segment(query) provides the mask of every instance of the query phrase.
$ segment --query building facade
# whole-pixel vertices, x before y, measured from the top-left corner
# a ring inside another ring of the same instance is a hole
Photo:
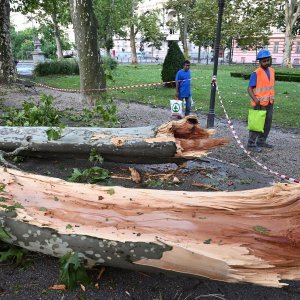
[[[271,52],[272,56],[272,63],[275,65],[281,65],[283,62],[283,58],[285,38],[284,34],[278,30],[274,29],[272,34],[269,39],[269,45],[264,47]],[[257,50],[242,50],[235,42],[233,51],[232,60],[234,63],[243,64],[250,64],[255,63],[256,60]],[[296,36],[293,43],[291,54],[291,63],[294,65],[300,65],[300,36]]]
[[[137,34],[136,40],[136,44],[138,59],[146,61],[156,61],[157,59],[162,60],[166,56],[168,49],[168,41],[177,41],[182,50],[179,31],[173,28],[170,24],[177,22],[177,18],[175,10],[168,10],[164,7],[169,0],[151,0],[149,1],[145,1],[140,4],[138,8],[138,14],[141,15],[148,11],[159,10],[160,25],[161,31],[164,35],[164,39],[160,50],[142,43],[142,38],[141,34]],[[126,40],[115,35],[114,40],[114,47],[111,52],[113,56],[117,57],[120,62],[130,62],[131,58],[131,51],[129,37]],[[189,42],[188,44],[190,57],[196,59],[198,56],[198,47],[193,44],[194,43]],[[202,52],[202,58],[204,58],[206,52]],[[144,49],[141,52],[140,49]]]

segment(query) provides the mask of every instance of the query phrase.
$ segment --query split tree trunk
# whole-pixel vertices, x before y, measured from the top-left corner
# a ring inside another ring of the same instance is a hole
[[[201,128],[195,116],[189,116],[179,121],[172,121],[162,125],[158,128],[154,127],[118,128],[68,127],[64,129],[62,136],[59,140],[48,141],[46,131],[50,128],[46,127],[0,127],[0,149],[7,152],[28,144],[28,150],[21,152],[22,155],[39,156],[43,155],[47,157],[48,155],[60,156],[64,155],[69,157],[71,155],[76,156],[83,155],[87,156],[93,148],[107,160],[114,161],[137,162],[147,163],[156,162],[166,162],[184,158],[189,159],[198,158],[206,154],[212,148],[226,144],[229,140],[210,138],[213,131]]]
[[[284,184],[262,189],[233,192],[193,192],[135,189],[90,185],[66,182],[62,180],[13,170],[0,168],[0,224],[1,236],[7,233],[5,241],[30,250],[60,257],[71,251],[78,252],[80,257],[90,265],[104,265],[141,270],[157,269],[204,277],[227,282],[248,282],[268,286],[281,287],[286,284],[278,282],[283,279],[300,280],[300,186]]]

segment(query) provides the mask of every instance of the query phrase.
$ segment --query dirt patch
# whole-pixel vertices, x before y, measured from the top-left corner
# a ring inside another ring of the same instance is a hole
[[[289,289],[281,289],[267,288],[246,284],[232,284],[222,283],[210,280],[181,276],[137,272],[112,268],[107,268],[100,280],[96,280],[100,269],[89,272],[93,280],[93,285],[88,287],[86,292],[79,288],[73,291],[62,292],[48,290],[52,285],[57,283],[59,271],[58,260],[47,256],[36,254],[29,254],[33,262],[25,269],[16,268],[11,264],[0,264],[0,299],[14,299],[146,299],[199,299],[209,297],[213,299],[290,299],[300,299],[300,282],[291,282]],[[104,167],[110,170],[111,178],[104,184],[115,185],[122,185],[134,188],[147,188],[185,190],[202,190],[214,192],[216,190],[244,190],[266,186],[282,180],[255,164],[237,145],[224,119],[217,118],[215,122],[216,137],[229,138],[232,142],[227,146],[214,150],[204,159],[178,164],[173,163],[144,165],[120,164],[105,162]],[[257,160],[264,163],[268,168],[292,177],[300,177],[300,157],[299,152],[300,132],[296,130],[284,130],[277,128],[271,130],[269,142],[274,145],[274,149],[266,150],[254,156]],[[168,109],[118,101],[117,104],[121,127],[157,126],[172,119]],[[74,167],[83,169],[91,165],[84,159],[56,159],[28,158],[23,162],[17,165],[24,170],[49,176],[66,179],[70,176]],[[18,89],[1,88],[0,98],[3,106],[15,106],[20,107],[23,100],[39,102],[39,96],[31,92],[24,93]],[[55,106],[61,111],[71,108],[76,111],[82,111],[82,105],[78,94],[57,92],[38,88],[39,92],[43,92],[54,96]],[[245,145],[248,133],[244,122],[234,121],[235,130]],[[136,183],[130,179],[130,167],[138,171],[141,176],[141,183]],[[197,112],[202,127],[206,127],[206,115]],[[98,281],[98,287],[94,286]]]

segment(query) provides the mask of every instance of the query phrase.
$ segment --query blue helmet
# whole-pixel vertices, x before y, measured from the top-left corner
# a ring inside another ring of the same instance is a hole
[[[262,49],[258,52],[257,56],[257,60],[260,60],[266,58],[271,57],[271,54],[269,50],[265,49]]]

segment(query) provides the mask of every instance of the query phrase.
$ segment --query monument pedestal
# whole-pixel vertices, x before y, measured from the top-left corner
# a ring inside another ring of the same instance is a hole
[[[34,41],[34,51],[32,53],[33,61],[35,65],[39,63],[41,63],[45,61],[45,57],[44,53],[41,49],[41,43],[39,39],[37,37]]]

